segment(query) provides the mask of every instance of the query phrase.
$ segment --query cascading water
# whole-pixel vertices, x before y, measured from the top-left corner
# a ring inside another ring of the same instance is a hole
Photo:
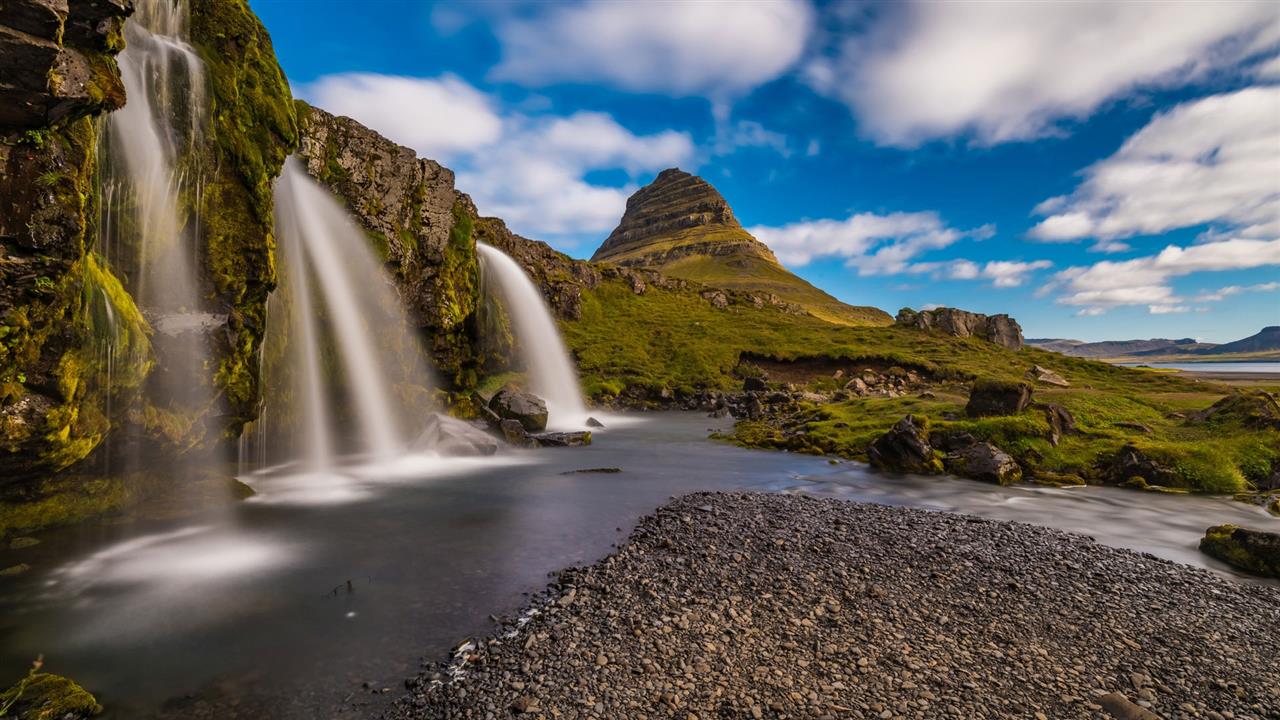
[[[196,423],[182,433],[184,443],[198,444],[209,431],[198,422],[211,415],[218,394],[213,386],[209,335],[226,320],[208,309],[201,288],[198,208],[201,201],[200,145],[206,124],[207,102],[203,62],[186,40],[188,21],[187,5],[179,0],[141,0],[125,29],[127,48],[117,57],[127,96],[127,104],[107,117],[103,134],[101,192],[103,207],[100,249],[115,272],[120,275],[154,330],[153,346],[159,362],[146,391],[152,407],[171,414],[170,428]]]
[[[548,405],[549,424],[562,428],[583,426],[588,415],[573,364],[542,294],[515,260],[496,248],[477,242],[480,259],[482,281],[486,290],[498,298],[511,321],[522,364],[527,373],[530,391],[544,399]]]
[[[268,342],[283,345],[285,352],[273,353],[264,374],[267,400],[266,418],[280,427],[267,429],[267,437],[284,438],[292,460],[300,460],[308,471],[330,471],[343,451],[354,451],[382,462],[402,454],[433,408],[430,395],[433,385],[428,362],[391,281],[369,247],[368,239],[340,205],[326,190],[309,177],[297,159],[289,158],[275,186],[276,227],[280,242],[280,289],[271,297]],[[362,441],[358,447],[339,447],[350,434]],[[337,433],[338,427],[351,427],[355,433]]]

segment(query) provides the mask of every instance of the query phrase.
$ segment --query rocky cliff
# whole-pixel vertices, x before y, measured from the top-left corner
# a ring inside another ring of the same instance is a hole
[[[274,284],[271,183],[296,141],[296,122],[287,84],[275,60],[268,35],[243,0],[191,0],[190,41],[206,64],[210,120],[202,143],[186,161],[202,170],[199,192],[184,197],[183,215],[199,218],[200,291],[216,317],[212,378],[224,401],[202,411],[207,418],[174,418],[146,403],[139,392],[156,363],[148,339],[152,330],[130,294],[130,278],[104,261],[99,240],[106,204],[97,185],[100,144],[97,118],[127,102],[114,55],[124,47],[123,26],[135,3],[124,0],[12,0],[0,8],[0,188],[0,479],[17,482],[28,496],[40,494],[40,483],[90,455],[113,430],[127,424],[140,425],[153,440],[189,446],[182,429],[204,424],[214,432],[203,440],[213,444],[234,436],[242,424],[256,415],[260,397],[257,358],[265,323],[265,301]]]
[[[901,309],[896,318],[896,325],[906,327],[940,332],[959,337],[976,337],[1013,350],[1022,349],[1023,339],[1020,325],[1006,314],[988,315],[951,308],[942,307],[918,312],[907,308]]]
[[[772,295],[826,321],[846,325],[885,325],[892,319],[877,308],[846,305],[785,269],[766,246],[741,227],[725,198],[702,178],[674,168],[662,171],[653,182],[631,195],[620,223],[592,257],[593,261],[623,266],[652,268],[668,276],[699,282],[710,287]]]

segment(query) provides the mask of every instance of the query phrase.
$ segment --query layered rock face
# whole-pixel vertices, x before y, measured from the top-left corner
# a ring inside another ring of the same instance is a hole
[[[896,318],[896,324],[900,326],[941,332],[959,337],[976,337],[1015,350],[1022,349],[1023,339],[1021,327],[1015,320],[1006,314],[988,315],[952,308],[943,307],[919,312],[906,308],[901,309]]]
[[[788,304],[831,323],[853,325],[888,325],[890,317],[876,308],[848,306],[784,269],[770,249],[742,228],[723,196],[704,179],[674,168],[662,171],[653,181],[630,197],[620,223],[591,258],[618,266],[651,268],[669,276],[718,288],[762,295],[765,303],[775,305]]]
[[[407,308],[422,332],[444,381],[458,388],[473,384],[478,360],[473,341],[479,283],[475,241],[477,214],[471,200],[454,189],[454,172],[429,159],[418,158],[413,150],[396,144],[348,117],[340,117],[298,102],[302,137],[299,152],[309,173],[342,198],[392,272]]]
[[[95,115],[118,108],[124,103],[124,88],[113,55],[121,45],[121,27],[131,7],[120,1],[21,0],[0,5],[0,174],[0,485],[68,466],[85,455],[103,439],[111,424],[104,412],[108,395],[126,396],[140,385],[149,367],[146,323],[111,271],[90,255],[98,206],[94,183],[97,171]],[[130,362],[109,380],[100,372],[106,345]]]

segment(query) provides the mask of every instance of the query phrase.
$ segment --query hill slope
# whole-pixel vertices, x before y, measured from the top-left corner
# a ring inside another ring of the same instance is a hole
[[[1158,338],[1154,339],[1091,342],[1063,339],[1037,338],[1025,340],[1028,345],[1074,357],[1110,360],[1158,361],[1163,360],[1216,360],[1271,359],[1280,357],[1280,326],[1268,326],[1252,336],[1224,344],[1201,343],[1189,338],[1175,340]]]
[[[715,188],[701,178],[674,168],[662,171],[655,180],[628,199],[626,212],[618,225],[591,259],[625,266],[654,268],[666,275],[725,289],[772,293],[783,300],[795,304],[819,319],[842,325],[888,325],[892,318],[878,308],[846,305],[785,269],[766,246],[742,228],[726,201]]]
[[[1273,351],[1280,351],[1280,326],[1269,326],[1263,328],[1259,333],[1243,339],[1216,346],[1203,352],[1209,355],[1219,355],[1233,353],[1253,353]]]

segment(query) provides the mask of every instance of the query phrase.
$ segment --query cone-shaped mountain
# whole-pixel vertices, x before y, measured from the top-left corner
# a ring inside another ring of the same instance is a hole
[[[781,266],[770,249],[741,227],[724,197],[701,177],[673,168],[662,171],[652,182],[629,197],[622,220],[591,258],[595,261],[657,269],[667,275],[726,289],[771,293],[784,300],[804,307],[811,315],[834,323],[850,325],[889,325],[891,317],[877,308],[846,305]]]

